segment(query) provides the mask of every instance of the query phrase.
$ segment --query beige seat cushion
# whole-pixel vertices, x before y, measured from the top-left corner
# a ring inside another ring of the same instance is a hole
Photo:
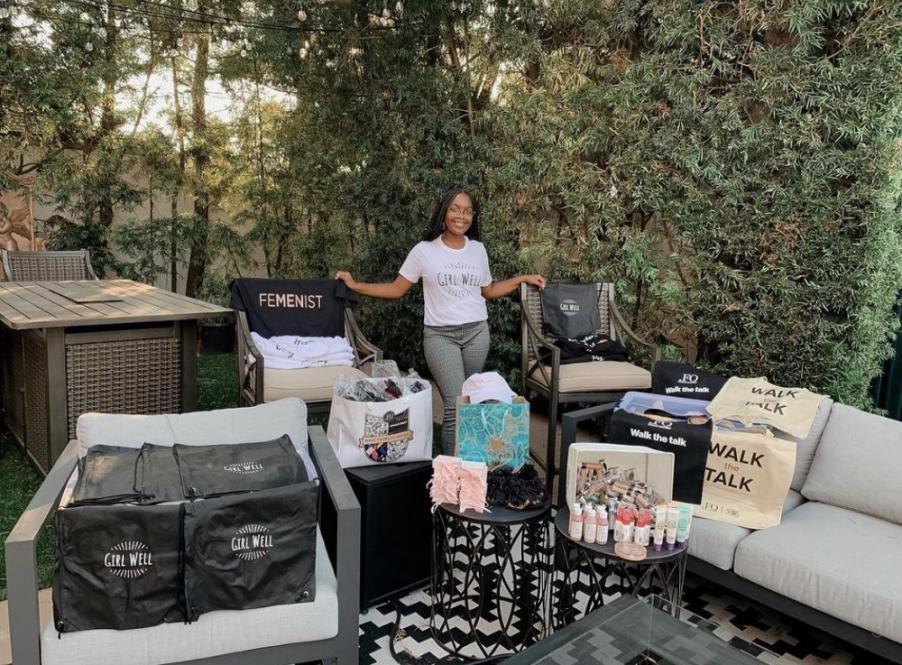
[[[288,397],[298,397],[307,402],[317,402],[330,401],[332,396],[334,383],[337,377],[344,375],[353,379],[366,378],[366,374],[356,368],[344,366],[329,366],[324,367],[301,369],[264,369],[264,401],[269,402]]]
[[[640,390],[649,389],[652,384],[651,373],[647,370],[627,362],[613,361],[598,361],[560,365],[560,392],[586,392]],[[536,370],[530,377],[547,388],[548,384],[540,370]],[[551,373],[551,368],[547,367],[548,377]]]

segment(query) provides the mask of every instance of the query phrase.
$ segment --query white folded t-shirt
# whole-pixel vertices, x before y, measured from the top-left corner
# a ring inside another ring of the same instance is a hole
[[[424,323],[428,326],[444,326],[455,325],[488,320],[486,303],[481,293],[482,287],[490,285],[492,281],[486,250],[481,242],[467,238],[463,248],[455,249],[448,247],[439,236],[436,240],[420,242],[411,250],[399,271],[400,275],[414,284],[422,278],[425,304],[424,313]]]

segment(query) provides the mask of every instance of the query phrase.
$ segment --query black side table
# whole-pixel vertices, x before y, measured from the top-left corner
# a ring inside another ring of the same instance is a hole
[[[684,545],[680,549],[655,551],[651,546],[647,550],[647,557],[641,561],[631,561],[623,559],[616,555],[614,549],[613,532],[609,534],[609,541],[604,545],[573,541],[569,537],[569,509],[561,508],[555,516],[556,569],[561,575],[553,601],[553,613],[555,629],[576,621],[575,597],[577,588],[588,589],[589,596],[586,608],[588,614],[604,605],[603,593],[608,578],[616,573],[631,595],[637,596],[644,592],[657,594],[664,600],[674,617],[679,618],[681,600],[688,558],[688,547]]]
[[[548,615],[548,589],[552,571],[552,555],[550,520],[551,502],[536,509],[522,512],[493,506],[490,513],[462,512],[454,505],[442,504],[434,512],[430,627],[434,640],[453,656],[460,658],[483,658],[515,652],[543,638],[550,630]]]

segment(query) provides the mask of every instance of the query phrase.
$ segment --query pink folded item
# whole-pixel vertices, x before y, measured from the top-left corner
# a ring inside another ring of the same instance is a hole
[[[459,494],[459,507],[460,511],[471,510],[480,513],[487,511],[487,466],[484,462],[463,461],[459,468],[460,489]]]
[[[433,505],[446,504],[457,504],[460,485],[459,473],[462,460],[453,456],[440,455],[433,459],[433,477],[430,483],[430,493]]]

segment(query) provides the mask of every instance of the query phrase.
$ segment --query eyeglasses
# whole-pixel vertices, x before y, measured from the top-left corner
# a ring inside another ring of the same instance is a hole
[[[456,206],[452,206],[448,208],[448,212],[455,215],[462,215],[467,217],[471,217],[475,214],[473,208],[460,208]]]

